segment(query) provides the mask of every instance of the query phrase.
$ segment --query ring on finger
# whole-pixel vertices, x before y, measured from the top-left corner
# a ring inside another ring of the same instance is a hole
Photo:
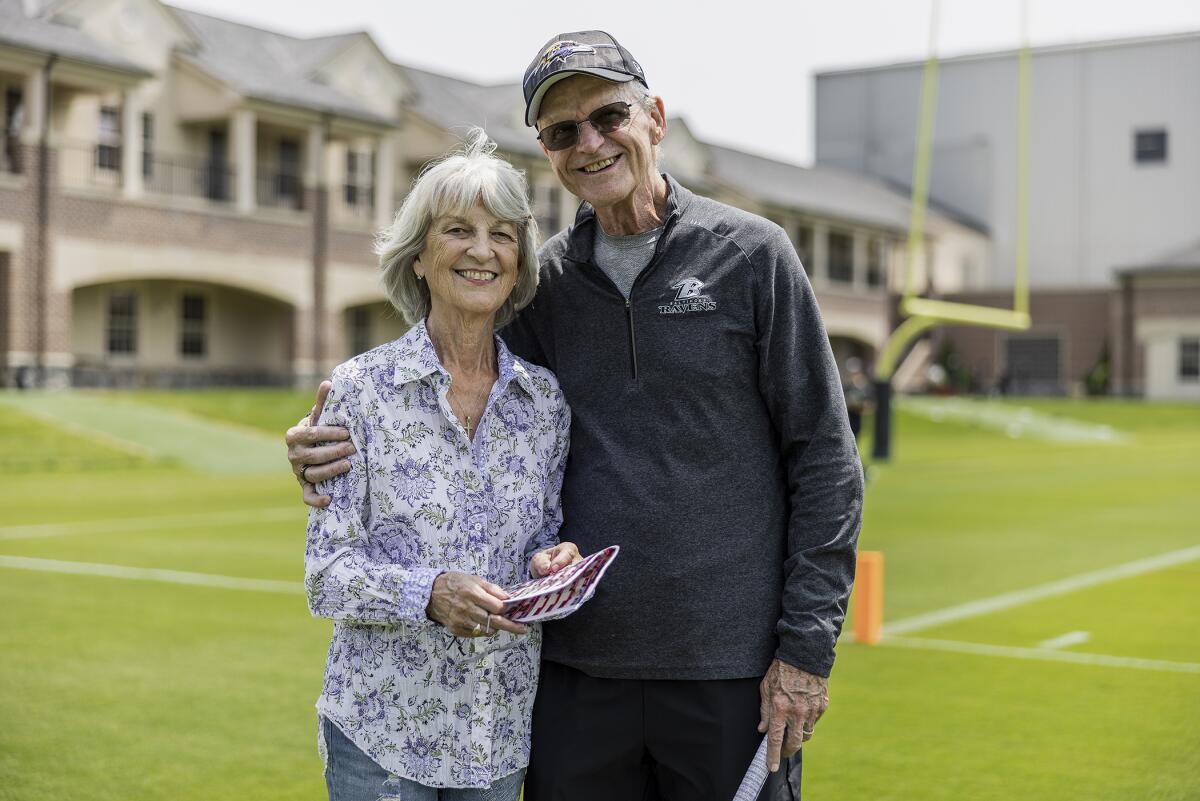
[[[313,484],[309,479],[307,479],[306,471],[312,466],[307,464],[301,467],[298,474],[299,478],[305,483]]]
[[[482,625],[478,622],[476,622],[471,630],[471,636],[479,636],[482,630]]]
[[[491,623],[490,623],[492,615],[490,612],[487,616],[486,621],[485,629],[484,630],[486,634],[491,635],[492,632],[491,627]]]

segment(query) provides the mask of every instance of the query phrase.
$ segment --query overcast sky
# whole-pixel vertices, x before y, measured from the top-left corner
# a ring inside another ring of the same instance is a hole
[[[317,0],[182,0],[175,5],[293,35],[310,36],[366,29],[392,60],[484,83],[517,82],[538,48],[556,33],[594,28],[610,31],[641,62],[652,89],[663,97],[670,115],[683,115],[700,138],[805,164],[812,160],[812,73],[831,68],[923,59],[928,51],[930,0],[726,0],[722,2],[658,0],[592,0],[588,2],[519,2],[367,0]],[[1029,37],[1034,46],[1153,34],[1200,30],[1200,0],[1029,0]],[[945,55],[1013,48],[1020,44],[1020,0],[941,0],[938,52]]]

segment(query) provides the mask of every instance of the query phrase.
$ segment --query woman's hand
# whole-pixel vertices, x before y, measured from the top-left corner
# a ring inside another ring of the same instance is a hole
[[[576,545],[570,542],[563,542],[537,553],[531,558],[530,567],[530,572],[536,578],[550,575],[581,561],[582,557]]]
[[[440,575],[435,579],[426,612],[429,618],[443,626],[456,636],[471,637],[493,634],[500,630],[519,635],[527,634],[528,627],[502,617],[503,602],[509,595],[500,587],[477,576],[455,571],[449,571]]]

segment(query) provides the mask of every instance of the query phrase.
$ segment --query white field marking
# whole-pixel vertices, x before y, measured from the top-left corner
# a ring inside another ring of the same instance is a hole
[[[141,444],[117,437],[102,431],[98,431],[54,416],[32,406],[18,406],[18,411],[75,436],[134,456],[152,461],[160,456],[151,449]]]
[[[297,582],[246,578],[211,574],[105,564],[76,562],[13,556],[0,556],[0,568],[7,568],[60,573],[98,576],[130,580],[151,581],[228,589],[294,594],[303,592],[303,585]]]
[[[1200,560],[1200,545],[1158,555],[1012,592],[898,620],[884,626],[884,635],[906,634],[1015,607],[1043,599],[1067,594],[1095,586],[1194,561]]]
[[[1090,636],[1089,632],[1083,631],[1072,631],[1051,639],[1044,640],[1038,644],[1038,648],[1051,650],[1056,649],[1065,648],[1086,643],[1090,640]]]
[[[0,540],[29,539],[64,536],[195,527],[199,526],[296,520],[298,522],[305,518],[295,505],[255,510],[232,510],[228,511],[164,516],[146,516],[120,519],[83,521],[72,523],[37,524],[0,527]]]
[[[891,637],[885,636],[881,641],[882,645],[919,650],[930,650],[986,656],[995,656],[1027,660],[1070,663],[1108,667],[1200,675],[1200,663],[1189,663],[1062,651],[1056,650],[992,645],[957,641],[915,638]]]
[[[960,398],[934,399],[904,398],[900,404],[904,410],[917,413],[934,421],[951,420],[968,423],[1003,432],[1011,438],[1028,437],[1050,441],[1068,443],[1118,444],[1130,441],[1129,435],[1110,426],[1046,414],[1024,406],[1015,406],[995,400],[972,401]]]

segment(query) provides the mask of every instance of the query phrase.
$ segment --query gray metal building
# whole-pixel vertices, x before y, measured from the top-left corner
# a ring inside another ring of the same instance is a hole
[[[1200,380],[1193,355],[1200,340],[1200,273],[1193,269],[1145,270],[1200,247],[1200,32],[1033,49],[1030,107],[1030,257],[1035,329],[1023,335],[952,331],[946,334],[983,383],[1012,382],[1025,391],[1069,391],[1100,367],[1112,375],[1111,390],[1150,397],[1200,399]],[[979,223],[990,233],[992,253],[987,270],[965,269],[973,301],[1002,306],[1010,296],[1016,256],[1018,53],[1011,51],[945,59],[940,65],[931,175],[931,201]],[[861,172],[903,188],[911,187],[923,66],[920,62],[820,72],[816,77],[816,162]],[[1171,293],[1175,299],[1167,316],[1145,317],[1146,304],[1131,302],[1144,281],[1155,281],[1150,291]]]

